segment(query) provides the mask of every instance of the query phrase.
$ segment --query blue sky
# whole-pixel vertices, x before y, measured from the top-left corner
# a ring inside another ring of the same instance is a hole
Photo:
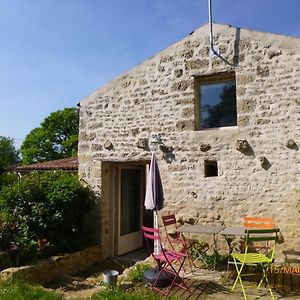
[[[14,137],[18,147],[30,131],[36,127],[52,112],[68,107],[72,107],[105,83],[158,52],[183,38],[196,28],[200,27],[208,21],[207,0],[59,0],[0,0],[0,136]],[[213,19],[216,23],[229,24],[234,26],[300,37],[300,25],[299,18],[300,0],[212,0]]]

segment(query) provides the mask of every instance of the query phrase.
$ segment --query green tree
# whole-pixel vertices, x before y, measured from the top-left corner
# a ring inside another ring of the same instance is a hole
[[[8,137],[0,136],[0,174],[2,174],[7,166],[13,165],[19,162],[19,151],[15,148],[14,144],[14,140]]]
[[[72,156],[77,153],[78,143],[79,120],[78,109],[76,108],[65,108],[65,109],[54,112],[44,119],[40,126],[32,130],[26,137],[21,147],[21,151],[23,163],[27,164],[45,161],[63,158]]]

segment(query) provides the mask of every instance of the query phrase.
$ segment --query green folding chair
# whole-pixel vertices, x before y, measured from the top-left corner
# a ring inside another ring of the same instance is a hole
[[[243,283],[242,276],[256,275],[253,273],[247,274],[242,272],[245,266],[251,266],[255,267],[260,265],[262,270],[262,276],[257,288],[260,288],[261,284],[265,281],[270,293],[273,300],[274,297],[268,281],[268,271],[270,267],[274,260],[275,246],[278,240],[278,235],[280,230],[277,228],[270,229],[245,229],[245,246],[244,253],[235,253],[231,254],[237,271],[237,276],[232,287],[232,291],[234,290],[238,281],[240,283],[245,300],[247,298],[245,290]],[[268,241],[268,248],[264,247],[263,249],[255,250],[260,248],[252,247],[258,244],[264,244]]]

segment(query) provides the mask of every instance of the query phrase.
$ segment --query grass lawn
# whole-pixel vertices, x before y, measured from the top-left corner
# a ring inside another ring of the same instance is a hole
[[[47,291],[41,287],[19,281],[0,281],[0,300],[27,300],[31,299],[36,300],[34,299],[53,300],[61,300],[62,296],[54,292]]]
[[[91,300],[143,300],[158,300],[162,298],[154,295],[146,289],[144,290],[140,290],[136,292],[132,293],[126,292],[121,289],[115,288],[117,289],[113,289],[107,288],[107,289],[91,297]],[[175,300],[175,298],[173,297],[168,297],[167,300]]]
[[[38,299],[43,300],[62,300],[63,296],[57,293],[50,291],[46,290],[40,286],[27,283],[19,281],[0,281],[0,300],[34,300]],[[155,296],[151,293],[145,289],[130,293],[126,292],[120,288],[107,288],[94,296],[85,299],[98,300],[138,300],[142,299],[147,300],[159,300],[160,297]],[[175,299],[176,298],[168,297],[169,300]],[[83,300],[86,298],[81,298],[77,300]]]

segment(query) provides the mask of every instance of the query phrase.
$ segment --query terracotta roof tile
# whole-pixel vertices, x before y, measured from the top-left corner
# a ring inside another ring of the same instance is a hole
[[[78,170],[78,158],[76,157],[68,157],[70,158],[66,158],[55,160],[43,162],[27,165],[20,165],[15,168],[15,171],[27,171],[42,170],[40,171],[49,170]]]

